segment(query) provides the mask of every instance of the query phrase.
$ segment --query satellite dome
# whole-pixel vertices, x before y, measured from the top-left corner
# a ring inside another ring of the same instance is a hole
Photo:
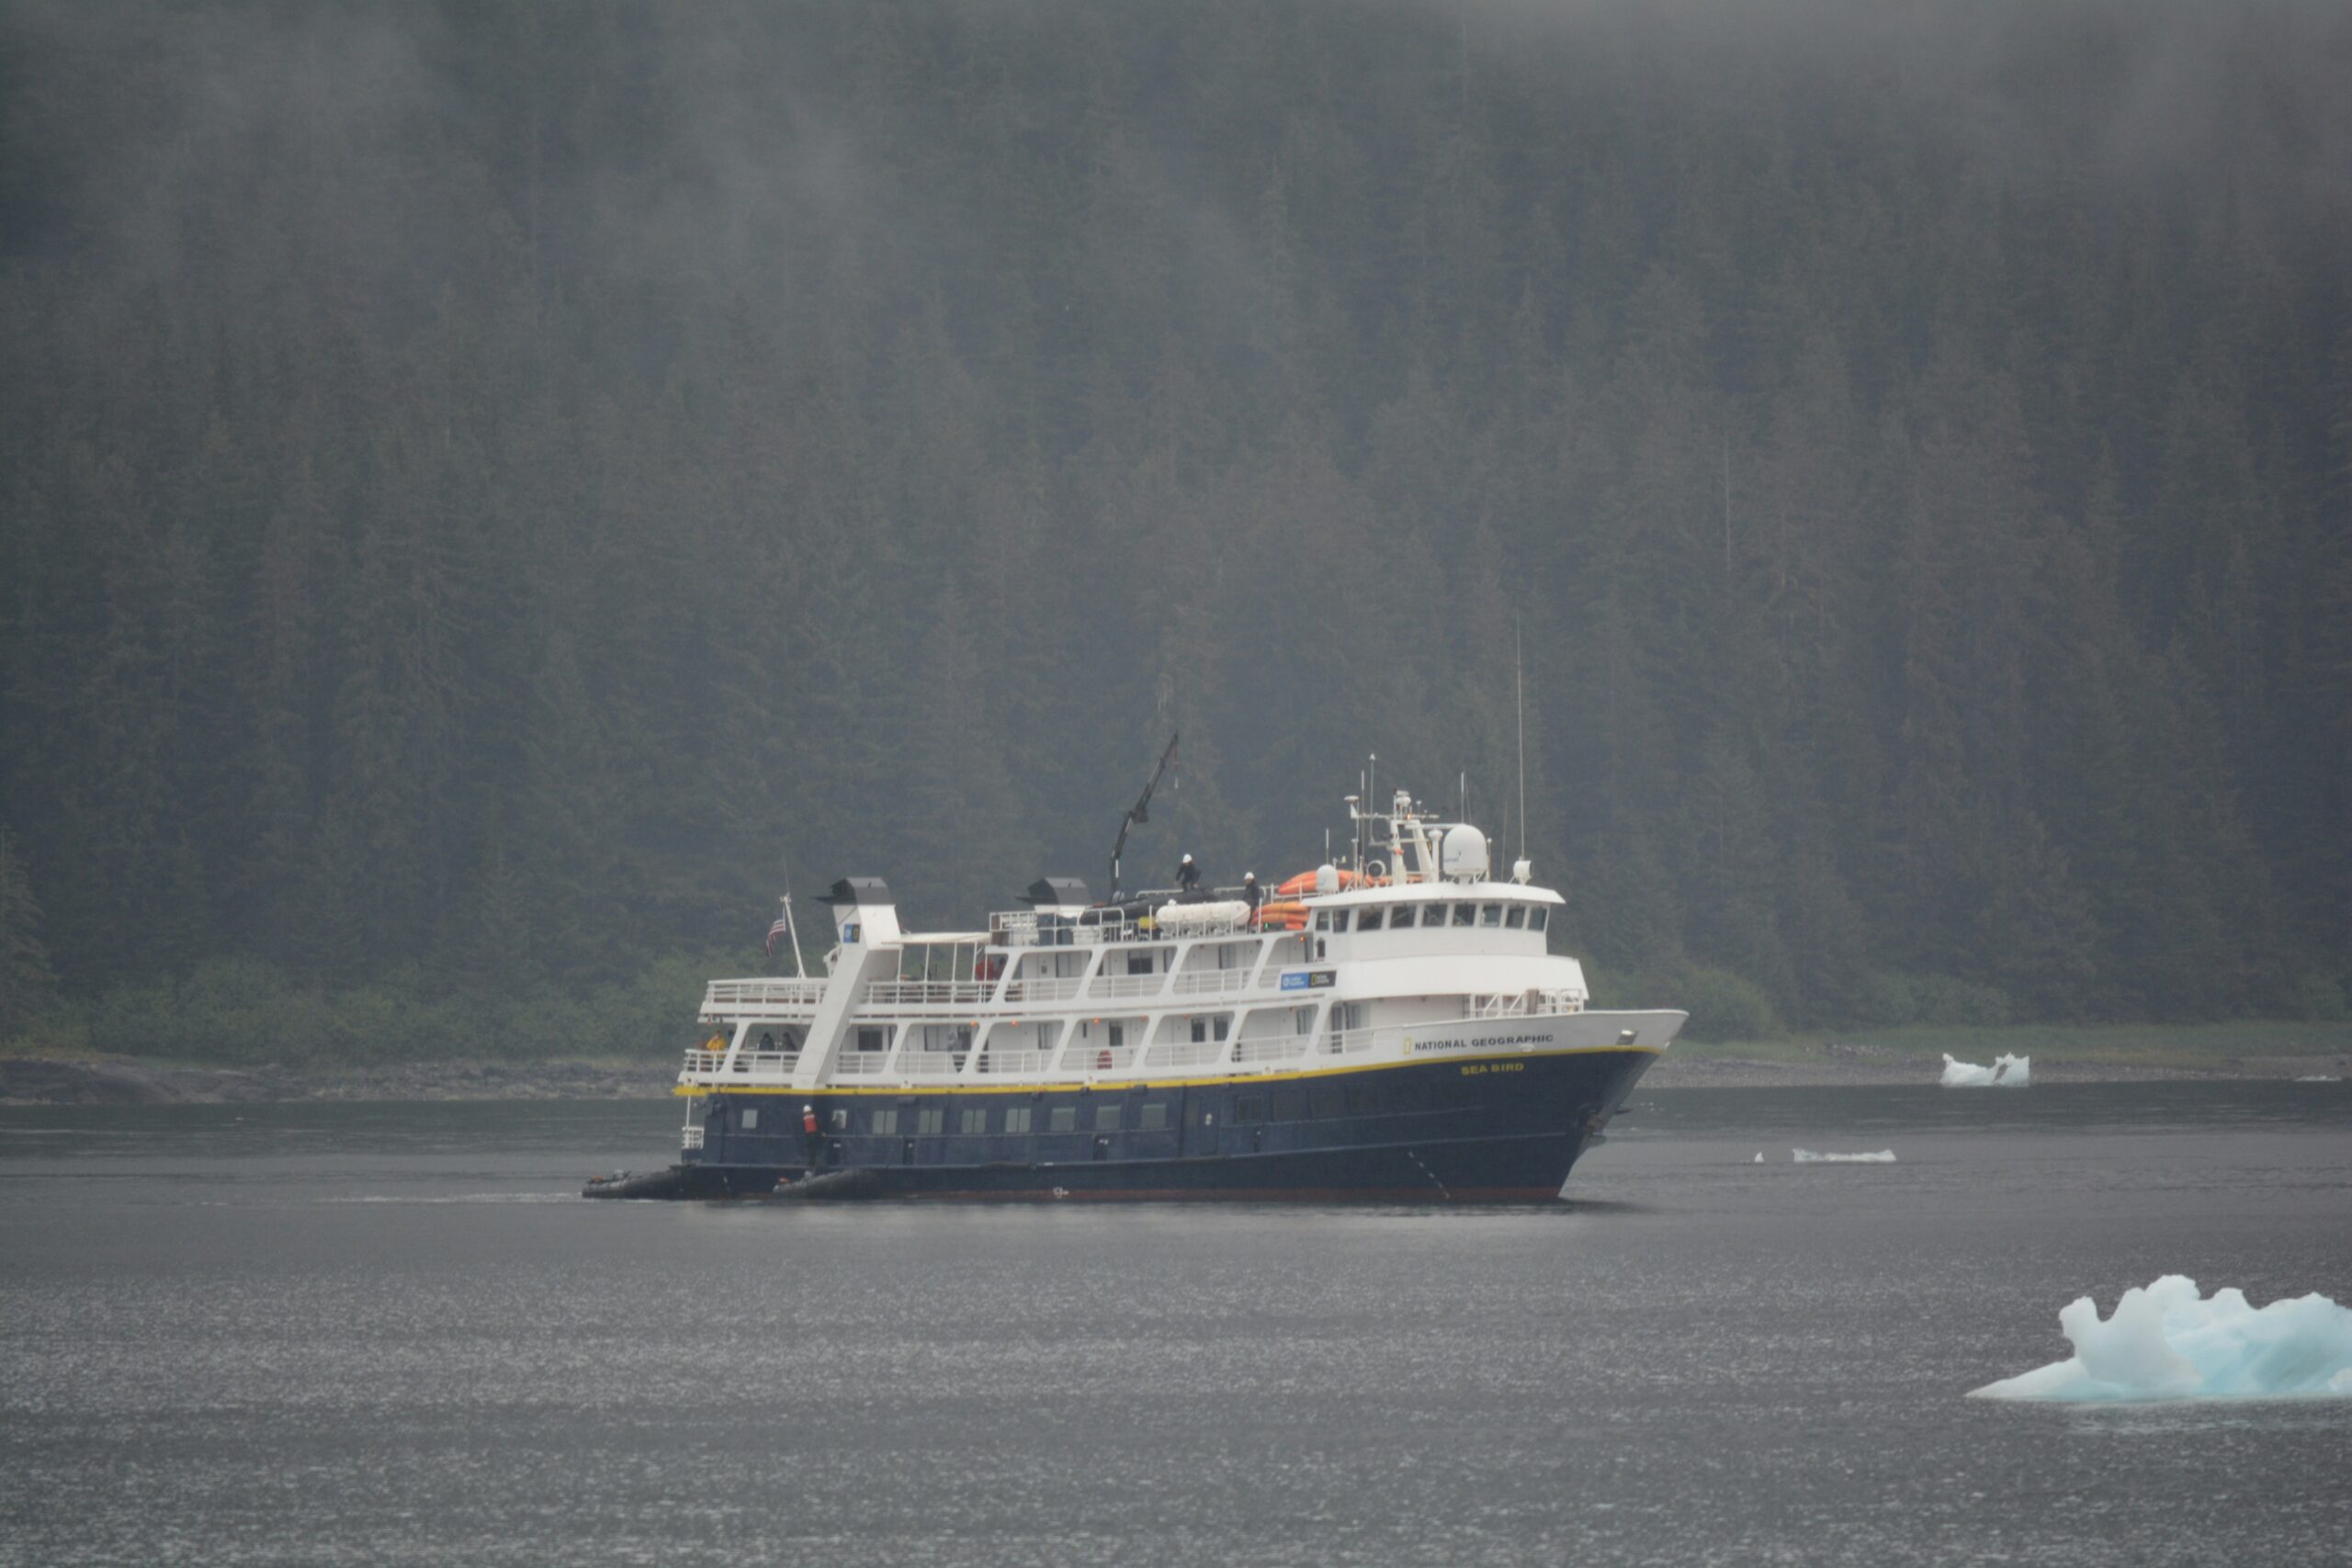
[[[1489,864],[1487,842],[1484,834],[1473,825],[1458,824],[1447,829],[1441,843],[1440,857],[1441,874],[1451,880],[1483,881],[1488,874]]]

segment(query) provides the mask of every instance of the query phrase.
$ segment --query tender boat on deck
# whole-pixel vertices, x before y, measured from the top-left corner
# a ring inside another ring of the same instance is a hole
[[[881,880],[844,878],[825,896],[838,937],[823,977],[712,980],[700,1012],[712,1039],[687,1055],[675,1089],[687,1106],[681,1158],[658,1182],[611,1183],[597,1196],[1549,1201],[1686,1019],[1683,1011],[1592,1011],[1579,962],[1547,951],[1559,894],[1531,884],[1524,859],[1508,881],[1491,878],[1486,837],[1469,824],[1432,820],[1401,791],[1385,812],[1364,812],[1350,796],[1360,872],[1323,865],[1258,907],[1243,897],[1162,895],[1096,904],[1076,880],[1040,879],[1019,909],[992,914],[984,931],[908,932]]]

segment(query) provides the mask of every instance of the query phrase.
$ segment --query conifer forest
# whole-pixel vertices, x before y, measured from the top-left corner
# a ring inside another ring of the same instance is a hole
[[[1690,1007],[1695,1035],[1921,1022],[2343,1017],[2352,953],[2352,9],[2301,0],[1845,0],[1519,3],[130,4],[0,4],[0,1037],[221,1060],[483,1051],[667,1054],[709,975],[789,967],[761,949],[781,892],[879,874],[915,924],[971,929],[1045,873],[1107,888],[1110,843],[1171,732],[1180,760],[1127,845],[1128,885],[1165,886],[1188,850],[1217,884],[1316,865],[1363,772],[1476,820],[1570,901],[1559,935],[1608,1001]]]

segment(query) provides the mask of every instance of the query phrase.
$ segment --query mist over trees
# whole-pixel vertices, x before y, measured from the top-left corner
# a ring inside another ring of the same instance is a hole
[[[424,6],[7,5],[0,33],[0,1022],[51,1010],[108,1048],[294,1051],[329,1031],[368,1051],[429,999],[434,1040],[552,1049],[689,1016],[702,963],[749,971],[783,882],[881,874],[918,922],[968,925],[1044,871],[1104,880],[1109,840],[1170,730],[1183,730],[1182,777],[1129,846],[1130,881],[1191,849],[1222,882],[1312,865],[1363,763],[1507,835],[1571,901],[1566,941],[1614,996],[1690,1002],[1713,1025],[2340,1014],[2352,949],[2352,15],[2340,6],[1996,0],[1991,5]],[[200,999],[278,1020],[214,1043],[184,1038]],[[1528,819],[1515,820],[1514,635],[1525,643]]]

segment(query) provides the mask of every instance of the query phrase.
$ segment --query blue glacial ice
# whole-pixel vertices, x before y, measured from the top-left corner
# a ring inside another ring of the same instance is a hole
[[[2352,1396],[2352,1312],[2317,1292],[2252,1308],[2240,1290],[2226,1287],[2205,1299],[2193,1280],[2171,1274],[2124,1292],[2111,1316],[2102,1322],[2092,1297],[2080,1297],[2061,1311],[2059,1323],[2076,1352],[2073,1357],[1972,1391],[1971,1397],[2020,1401],[2091,1402]]]
[[[2030,1057],[2007,1055],[1997,1055],[1990,1067],[1959,1061],[1946,1053],[1940,1088],[1975,1088],[1989,1087],[2025,1088],[2030,1084]]]

